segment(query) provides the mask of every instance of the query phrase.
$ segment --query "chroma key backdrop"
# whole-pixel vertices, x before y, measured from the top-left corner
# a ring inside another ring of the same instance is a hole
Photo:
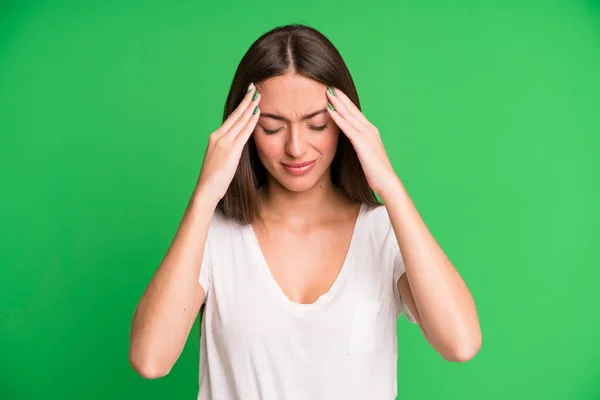
[[[199,334],[197,321],[182,354],[167,377],[144,381],[128,364],[129,330],[134,308],[172,240],[197,179],[209,134],[218,128],[234,71],[244,52],[258,36],[276,26],[299,22],[319,29],[337,46],[353,75],[365,115],[379,128],[389,157],[424,220],[469,287],[476,301],[484,340],[480,352],[466,364],[445,362],[427,343],[417,327],[399,318],[398,399],[467,400],[600,400],[600,167],[600,2],[587,0],[539,1],[313,1],[68,1],[4,0],[0,10],[0,400],[61,399],[195,399],[198,392]]]

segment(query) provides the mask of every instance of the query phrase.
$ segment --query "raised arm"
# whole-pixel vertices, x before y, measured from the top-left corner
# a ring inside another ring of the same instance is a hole
[[[129,359],[132,366],[141,376],[149,379],[161,377],[169,373],[182,351],[190,331],[206,294],[199,282],[200,273],[205,245],[212,218],[218,203],[224,196],[234,176],[244,147],[255,127],[259,117],[258,106],[260,96],[252,84],[240,104],[219,129],[211,134],[198,181],[176,234],[167,252],[143,294],[135,311],[131,325]]]
[[[429,342],[444,359],[452,361],[466,361],[473,357],[479,350],[481,343],[481,333],[475,304],[469,290],[457,271],[438,244],[427,228],[394,170],[385,150],[379,131],[364,115],[345,93],[337,89],[329,88],[326,95],[332,105],[327,109],[332,118],[351,142],[356,152],[370,187],[379,195],[387,209],[405,265],[405,274],[398,280],[398,290]]]

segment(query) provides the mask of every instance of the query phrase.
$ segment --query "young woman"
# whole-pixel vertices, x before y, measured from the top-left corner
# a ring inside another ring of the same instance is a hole
[[[480,348],[481,334],[474,302],[463,280],[429,232],[390,163],[376,127],[362,114],[355,85],[341,56],[327,38],[314,29],[299,24],[277,28],[261,36],[250,48],[238,66],[225,106],[223,125],[211,134],[198,181],[176,236],[140,301],[133,318],[129,359],[134,369],[147,379],[165,376],[177,360],[202,305],[199,399],[274,399],[278,400],[351,399],[394,399],[397,392],[397,317],[402,313],[421,330],[428,342],[446,360],[460,362],[472,358]]]

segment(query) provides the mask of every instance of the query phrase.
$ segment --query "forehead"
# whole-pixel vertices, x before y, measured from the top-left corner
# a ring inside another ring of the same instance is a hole
[[[288,74],[270,78],[262,82],[257,85],[261,95],[260,107],[262,112],[281,115],[293,121],[298,120],[304,115],[322,108],[326,107],[327,103],[326,90],[326,85],[309,78],[296,74]]]

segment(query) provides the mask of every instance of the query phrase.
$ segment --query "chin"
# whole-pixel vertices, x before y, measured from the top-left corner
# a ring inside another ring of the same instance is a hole
[[[304,179],[300,181],[297,180],[292,182],[287,181],[279,181],[281,185],[291,192],[297,192],[297,193],[306,191],[310,189],[315,186],[316,182],[316,181],[312,180]]]

